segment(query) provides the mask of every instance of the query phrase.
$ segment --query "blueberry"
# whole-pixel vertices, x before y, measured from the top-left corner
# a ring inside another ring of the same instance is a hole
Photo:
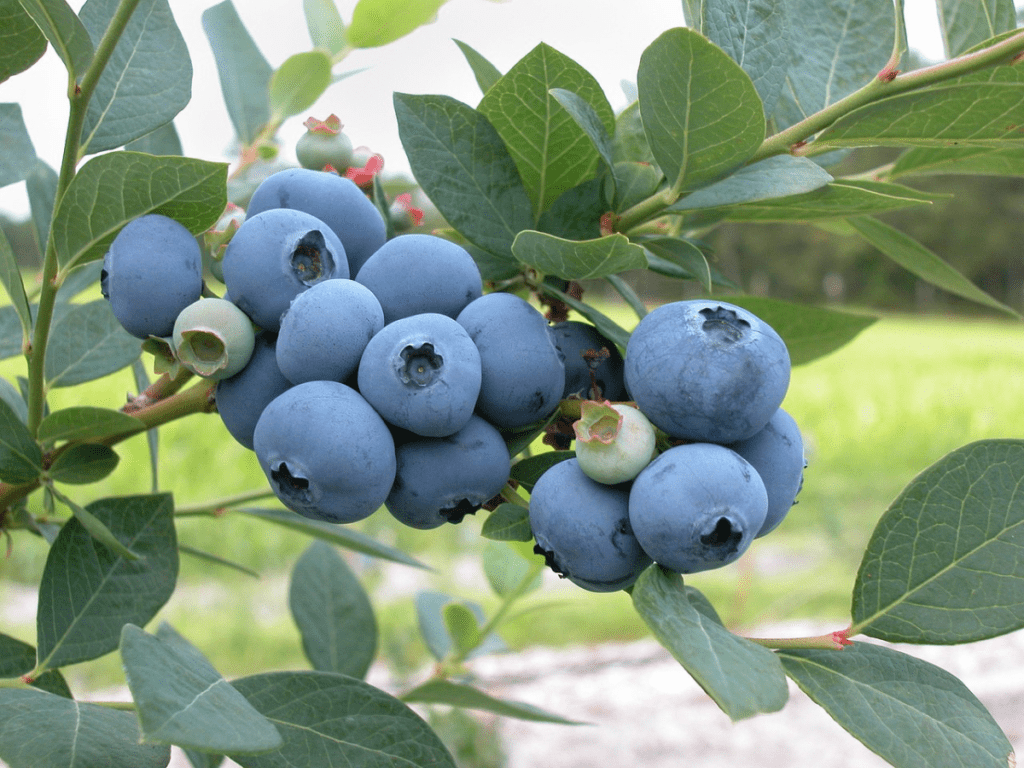
[[[791,508],[802,485],[804,469],[806,465],[802,437],[798,426],[790,414],[779,408],[765,427],[752,437],[728,446],[749,462],[757,471],[765,485],[769,502],[767,516],[757,536],[762,536],[777,528]]]
[[[378,301],[367,288],[349,279],[330,279],[317,284],[296,296],[282,319],[276,347],[278,366],[292,383],[317,380],[344,381],[357,371],[360,358],[368,342],[385,325],[383,312]]]
[[[629,491],[626,485],[607,485],[594,481],[583,472],[575,458],[558,463],[546,470],[534,486],[530,500],[529,519],[536,543],[535,551],[545,557],[547,563],[555,572],[587,590],[598,592],[611,592],[629,587],[652,561],[642,549],[632,531],[628,514]]]
[[[250,216],[273,208],[288,208],[306,212],[322,220],[333,230],[344,246],[348,259],[351,275],[355,275],[363,264],[386,240],[385,222],[379,211],[353,181],[329,172],[295,167],[272,174],[259,185],[250,199],[248,210]]]
[[[262,468],[278,498],[290,509],[309,518],[336,523],[354,522],[366,518],[382,505],[394,481],[396,469],[394,441],[386,424],[359,393],[341,382],[313,381],[295,385],[274,399],[262,412],[254,432],[254,448]]]
[[[345,250],[335,234],[324,222],[302,211],[281,208],[266,211],[247,218],[239,228],[226,248],[222,266],[225,284],[232,300],[261,328],[272,331],[279,330],[281,318],[294,298],[309,287],[328,279],[349,277],[349,269]]]
[[[625,363],[625,383],[634,401],[652,423],[676,439],[725,444],[751,437],[764,426],[782,403],[790,379],[790,358],[785,343],[773,329],[749,311],[723,302],[695,300],[669,303],[654,310],[639,322],[627,345]]]
[[[481,354],[482,382],[477,411],[498,428],[522,427],[547,418],[557,408],[565,387],[565,367],[548,331],[548,324],[542,314],[525,300],[513,294],[497,292],[484,295],[470,303],[455,319],[467,330]]]
[[[454,434],[444,438],[417,438],[400,442],[396,448],[397,472],[395,482],[384,505],[395,518],[406,525],[419,529],[432,529],[447,523],[460,523],[466,514],[473,514],[486,502],[498,494],[507,482],[510,466],[509,452],[499,431],[482,418],[474,415],[464,427]]]
[[[692,443],[672,447],[653,460],[634,480],[629,495],[629,516],[633,530],[642,548],[660,565],[680,573],[692,573],[721,567],[738,559],[747,549],[764,523],[768,506],[768,498],[764,484],[755,469],[735,452],[721,445],[706,443]]]
[[[272,400],[293,385],[280,371],[276,361],[274,335],[267,332],[261,332],[256,335],[252,355],[244,368],[232,377],[218,381],[215,392],[215,399],[219,415],[226,428],[235,440],[248,449],[253,450],[253,434],[258,420],[263,410]]]
[[[127,332],[143,340],[150,336],[169,337],[172,333],[175,320],[182,309],[199,299],[202,292],[202,258],[199,244],[189,230],[175,220],[159,214],[146,214],[126,224],[113,240],[105,257],[101,277],[101,291],[109,301],[114,315]]]
[[[361,267],[355,277],[357,281],[371,290],[381,303],[386,322],[421,313],[439,313],[455,318],[468,303],[482,295],[481,275],[475,261],[463,247],[439,237],[419,234],[406,234],[393,238],[376,251]]]
[[[255,336],[251,321],[237,306],[228,300],[217,298],[202,298],[183,309],[175,322],[172,337],[175,356],[185,368],[202,377],[217,380],[234,376],[246,366],[254,349]]]
[[[581,402],[581,418],[573,424],[576,440],[576,456],[582,470],[591,478],[605,484],[617,484],[632,480],[649,464],[656,452],[656,431],[647,418],[635,407],[625,404],[600,403],[590,400]]]
[[[451,317],[434,313],[426,313],[400,319],[388,324],[369,341],[360,360],[357,376],[359,390],[388,423],[422,436],[439,437],[450,435],[463,428],[473,414],[481,383],[480,355],[466,331]]]
[[[579,321],[564,321],[551,326],[550,331],[565,365],[566,377],[563,399],[575,395],[587,399],[622,401],[628,399],[624,383],[623,358],[616,345],[601,334],[593,325]],[[600,392],[591,392],[594,378]],[[607,357],[602,354],[606,349]],[[595,374],[592,380],[591,371]]]

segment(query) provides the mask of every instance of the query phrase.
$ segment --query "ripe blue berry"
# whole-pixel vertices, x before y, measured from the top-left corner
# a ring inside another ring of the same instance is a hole
[[[384,325],[384,317],[379,303],[367,288],[349,279],[331,279],[317,284],[296,296],[282,319],[276,347],[278,364],[282,372],[294,383],[317,380],[344,381],[357,371],[360,358],[368,342]]]
[[[785,343],[772,328],[747,310],[722,302],[698,300],[674,302],[657,308],[640,321],[627,344],[624,381],[635,403],[654,424],[674,438],[725,444],[748,438],[764,427],[780,405],[786,393],[790,376],[790,358]]]
[[[629,587],[651,561],[641,548],[631,528],[628,512],[629,489],[626,485],[607,485],[594,481],[583,472],[575,458],[553,465],[539,478],[531,494],[529,515],[531,527],[536,542],[535,551],[544,556],[552,570],[587,590],[598,592],[609,592]]]
[[[267,332],[260,332],[256,336],[252,355],[244,368],[232,377],[218,381],[215,392],[215,399],[218,412],[224,425],[235,440],[248,449],[253,450],[253,436],[256,424],[263,410],[272,400],[293,385],[280,371],[276,361],[274,335]]]
[[[253,193],[247,210],[249,217],[273,208],[285,208],[303,211],[322,220],[333,230],[344,246],[353,277],[362,265],[386,241],[386,227],[382,215],[353,181],[329,172],[298,168],[278,172],[265,179]]]
[[[481,379],[480,356],[475,345],[461,325],[446,315],[427,313],[403,318],[388,324],[369,341],[360,360],[357,376],[359,390],[388,423],[422,436],[441,437],[455,433],[466,425],[473,413],[479,392]]]
[[[202,292],[202,259],[199,244],[189,230],[176,221],[160,214],[146,214],[126,224],[114,239],[105,257],[101,279],[101,289],[119,323],[132,335],[144,339],[149,336],[168,337],[172,334],[175,320],[182,309],[199,299]]]
[[[480,352],[482,379],[477,411],[498,428],[522,427],[547,418],[557,408],[565,387],[565,367],[548,331],[548,324],[542,314],[527,302],[514,294],[497,292],[484,295],[467,305],[456,319],[468,332]]]
[[[349,277],[349,270],[345,250],[335,234],[324,222],[302,211],[280,208],[266,211],[247,218],[239,228],[226,248],[222,265],[225,285],[233,301],[261,328],[275,332],[279,329],[281,318],[297,295],[323,280]]]
[[[254,448],[262,468],[278,498],[290,509],[309,518],[336,523],[352,522],[366,518],[382,505],[394,481],[396,469],[394,441],[387,426],[370,405],[353,389],[342,383],[326,381],[313,381],[296,385],[274,399],[264,410],[254,431]]]
[[[472,514],[501,491],[508,479],[510,466],[509,452],[499,430],[475,414],[464,427],[454,434],[444,438],[415,438],[399,443],[396,449],[397,471],[395,482],[384,504],[395,518],[406,525],[419,529],[432,529],[447,523],[460,523],[466,514]]]
[[[579,321],[565,321],[551,326],[550,333],[565,365],[566,381],[562,399],[575,395],[587,399],[622,401],[628,399],[624,383],[623,358],[616,345],[602,335],[593,325]],[[595,379],[600,392],[596,393],[591,391]]]
[[[464,248],[440,237],[418,234],[406,234],[393,238],[376,251],[361,267],[355,278],[360,283],[370,289],[381,303],[386,322],[420,313],[438,313],[455,318],[467,304],[482,295],[482,284],[480,272],[474,260]]]
[[[642,548],[660,565],[680,573],[692,573],[721,567],[738,559],[747,549],[763,525],[768,510],[768,498],[764,484],[756,471],[745,459],[724,446],[707,443],[692,443],[673,447],[659,455],[634,479],[629,495],[629,516],[633,531]]]

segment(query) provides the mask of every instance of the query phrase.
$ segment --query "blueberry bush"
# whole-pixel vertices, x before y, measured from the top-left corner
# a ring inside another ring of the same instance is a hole
[[[0,312],[0,353],[24,359],[23,375],[0,383],[0,527],[8,541],[40,536],[50,548],[39,586],[35,645],[0,633],[0,757],[13,768],[167,766],[173,744],[198,768],[221,764],[224,754],[243,766],[455,766],[453,755],[410,704],[473,709],[564,724],[562,715],[495,697],[473,684],[468,659],[500,647],[497,630],[548,567],[594,596],[626,589],[640,618],[731,720],[784,708],[790,678],[859,741],[895,766],[1006,766],[1015,763],[1009,740],[973,694],[950,673],[871,640],[926,644],[964,644],[1024,628],[1024,440],[985,440],[960,447],[914,478],[879,519],[856,576],[849,626],[820,637],[756,640],[732,634],[686,575],[731,564],[782,523],[802,486],[805,460],[798,419],[780,408],[794,369],[847,343],[873,320],[866,316],[742,295],[717,269],[706,236],[724,222],[795,222],[860,236],[918,278],[998,312],[1016,315],[878,214],[927,204],[934,198],[902,182],[923,173],[1024,175],[1024,37],[1010,0],[959,0],[938,4],[948,59],[906,71],[902,2],[684,0],[680,24],[655,38],[640,57],[632,103],[618,113],[584,66],[542,43],[502,74],[481,52],[460,44],[483,94],[475,107],[443,95],[394,94],[395,118],[417,186],[444,220],[433,232],[413,232],[423,213],[381,182],[381,158],[348,140],[337,117],[309,118],[296,154],[304,167],[268,172],[282,123],[305,117],[352,50],[386,45],[430,21],[443,1],[360,0],[344,22],[331,0],[303,1],[312,46],[271,68],[228,0],[209,6],[202,18],[240,150],[235,166],[182,156],[172,120],[190,102],[191,58],[166,0],[88,0],[77,15],[64,0],[1,0],[3,80],[31,67],[50,45],[66,66],[70,110],[61,167],[38,162],[18,104],[0,104],[0,184],[25,181],[44,258],[38,290],[29,293],[8,241],[0,238],[0,278],[10,299]],[[229,681],[169,623],[145,629],[174,592],[180,561],[174,486],[78,504],[75,489],[117,473],[121,442],[185,417],[252,450],[268,482],[236,504],[238,513],[307,533],[312,543],[293,566],[290,603],[310,669],[260,672]],[[416,601],[423,641],[439,663],[421,685],[389,694],[363,681],[380,645],[371,602],[336,547],[414,567],[419,560],[346,525],[373,514],[424,530],[482,518],[484,570],[499,602],[490,614],[458,598],[423,592]],[[77,700],[61,669],[118,653],[133,702],[115,706]],[[85,403],[51,410],[47,394],[130,368],[140,391],[121,409]],[[648,269],[704,296],[651,308],[622,273]],[[609,284],[637,317],[632,334],[588,300],[583,285]],[[839,162],[857,147],[898,148],[894,162],[845,177]]]

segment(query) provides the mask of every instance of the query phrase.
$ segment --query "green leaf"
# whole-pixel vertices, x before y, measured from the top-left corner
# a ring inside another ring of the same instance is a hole
[[[44,161],[38,159],[25,179],[27,192],[30,204],[32,218],[41,252],[45,251],[49,236],[50,227],[54,209],[58,180],[57,173]]]
[[[137,719],[133,713],[94,704],[80,702],[47,692],[20,689],[0,689],[0,758],[12,768],[92,768],[99,765],[108,768],[165,768],[170,760],[170,747],[139,744]]]
[[[608,127],[591,104],[585,99],[572,91],[561,88],[553,88],[549,92],[568,113],[589,138],[603,161],[610,170],[614,165],[613,151]]]
[[[110,474],[116,467],[119,461],[119,455],[108,446],[96,444],[85,443],[72,446],[60,453],[48,470],[48,474],[53,481],[69,484],[86,484],[97,482]]]
[[[31,337],[32,319],[20,269],[17,263],[15,255],[6,236],[0,230],[0,281],[3,285],[20,320],[22,329],[23,344]]]
[[[1013,0],[942,0],[937,3],[941,34],[948,59],[961,55],[976,45],[1005,31],[1014,29],[1016,25],[1016,13]]]
[[[439,661],[443,660],[451,650],[452,640],[445,625],[443,617],[443,608],[454,601],[452,597],[442,593],[431,591],[421,591],[416,593],[414,601],[419,629],[429,652]]]
[[[970,81],[900,94],[864,106],[847,113],[819,135],[813,144],[826,148],[867,146],[926,146],[931,147],[1020,145],[1024,140],[1020,127],[1024,122],[1024,82],[995,82],[981,83]]]
[[[22,354],[22,334],[21,323],[17,313],[11,305],[0,306],[0,359],[5,359]]]
[[[47,494],[57,499],[71,510],[74,517],[90,535],[94,539],[112,554],[130,561],[140,560],[140,556],[132,551],[116,537],[103,521],[94,514],[60,492],[51,483],[44,488]]]
[[[639,101],[634,101],[619,113],[616,117],[616,126],[613,138],[613,157],[616,163],[621,162],[630,162],[645,163],[652,166],[658,173],[659,179],[663,176],[649,145],[641,117]]]
[[[59,203],[54,219],[52,234],[61,266],[65,271],[82,262],[102,258],[113,239],[124,225],[144,214],[159,213],[176,220],[195,234],[205,231],[220,217],[226,205],[226,164],[179,157],[158,157],[141,153],[124,151],[101,155],[88,160],[75,176]]]
[[[613,167],[613,173],[615,181],[615,190],[613,208],[615,212],[621,213],[653,195],[658,189],[663,177],[660,171],[648,163],[632,162],[616,162]]]
[[[179,543],[178,546],[179,553],[186,554],[211,564],[223,566],[257,579],[260,579],[260,573],[253,569],[238,563],[199,549]]]
[[[120,651],[128,685],[134,700],[144,742],[175,745],[211,752],[264,752],[281,746],[283,741],[275,726],[252,707],[245,697],[232,687],[198,650],[165,623],[161,624],[156,637],[129,623],[121,630]]]
[[[892,53],[896,30],[893,0],[863,0],[859,2],[823,3],[818,0],[790,0],[786,4],[791,61],[782,94],[774,115],[779,130],[786,128],[836,102],[871,81],[886,64]]]
[[[516,167],[501,138],[484,116],[467,105],[445,96],[424,96],[395,93],[394,101],[400,137],[416,180],[447,222],[473,244],[499,257],[508,255],[517,232],[532,227],[531,204]]]
[[[303,517],[287,510],[256,508],[240,508],[233,511],[275,523],[359,553],[404,565],[430,570],[428,566],[410,555],[380,542],[358,531],[332,524]]]
[[[65,0],[19,0],[24,9],[32,18],[63,62],[68,72],[78,82],[92,61],[94,50],[89,34],[78,17]]]
[[[601,277],[632,269],[644,269],[647,265],[646,257],[641,247],[631,243],[624,235],[616,234],[582,242],[567,240],[544,233],[528,230],[518,233],[512,246],[513,255],[520,261],[535,268],[541,272],[570,280],[577,280]]]
[[[161,156],[181,156],[183,152],[181,142],[173,121],[170,121],[141,137],[132,141],[125,145],[126,150]]]
[[[720,624],[699,611],[690,603],[681,578],[655,565],[645,570],[633,586],[632,599],[635,608],[661,644],[665,646],[728,716],[734,721],[765,712],[775,712],[785,705],[788,695],[784,672],[776,655],[767,649],[730,633]]]
[[[88,106],[82,130],[81,150],[84,155],[116,148],[149,133],[173,119],[188,103],[191,97],[192,67],[187,46],[176,24],[167,0],[142,0],[132,14],[101,76]],[[95,43],[99,43],[118,7],[120,0],[89,0],[81,9],[81,20]]]
[[[498,541],[513,541],[528,542],[533,538],[529,520],[529,513],[527,508],[511,503],[502,503],[487,517],[482,526],[481,535],[486,538]]]
[[[272,120],[279,122],[290,116],[297,114],[309,108],[323,93],[331,83],[331,62],[325,51],[314,50],[290,55],[272,75],[269,86],[269,96]]]
[[[513,159],[532,202],[534,221],[563,193],[593,176],[599,159],[598,151],[584,130],[551,93],[551,89],[564,89],[572,92],[593,109],[598,121],[608,134],[614,131],[614,115],[600,86],[593,76],[573,60],[542,42],[519,61],[487,91],[480,103],[479,110],[496,129]]]
[[[215,59],[225,105],[234,128],[243,145],[251,145],[270,118],[269,85],[273,70],[252,39],[241,20],[231,0],[226,0],[209,8],[202,13],[203,28],[211,46]]]
[[[726,54],[698,33],[687,28],[676,28],[663,33],[641,55],[637,81],[641,117],[648,141],[658,165],[665,174],[671,187],[678,191],[697,188],[734,170],[753,154],[765,138],[765,117],[760,99],[749,76]]]
[[[904,175],[949,174],[968,174],[1018,176],[1024,175],[1024,147],[957,147],[953,148],[915,147],[906,151],[897,159],[889,173],[889,178],[897,178]]]
[[[481,640],[480,629],[476,614],[467,606],[461,603],[451,602],[443,606],[442,613],[445,627],[456,651],[460,653],[467,653],[478,646]]]
[[[217,768],[223,764],[224,756],[200,752],[193,750],[185,749],[183,751],[193,768]]]
[[[485,545],[482,556],[482,562],[485,574],[489,584],[498,597],[507,598],[511,595],[523,595],[540,587],[541,583],[541,574],[514,548],[505,543],[491,541]]]
[[[694,244],[681,238],[669,237],[644,238],[639,244],[648,250],[648,262],[651,269],[670,276],[699,281],[706,291],[710,292],[715,281],[715,276],[703,252]],[[661,261],[667,262],[673,269],[667,268]]]
[[[0,0],[0,84],[12,76],[28,69],[42,56],[46,49],[47,41],[37,25],[27,13],[18,0]]]
[[[597,178],[587,180],[559,196],[549,208],[541,214],[536,229],[550,235],[568,240],[581,241],[595,239],[602,236],[601,227],[602,216],[610,209],[606,188],[610,181],[609,177],[602,176]]]
[[[559,290],[546,282],[542,282],[539,287],[541,293],[554,297],[564,302],[572,309],[576,311],[593,324],[602,335],[620,347],[620,351],[625,349],[630,334],[610,318],[593,307],[578,300]]]
[[[857,335],[876,321],[876,317],[752,296],[727,296],[726,300],[750,311],[774,328],[785,341],[793,365],[803,365],[833,352],[853,340]]]
[[[502,77],[502,73],[492,64],[468,44],[458,40],[453,40],[460,49],[470,66],[479,87],[484,94]]]
[[[919,242],[902,232],[874,218],[866,217],[849,218],[849,224],[871,244],[902,267],[918,277],[946,291],[1020,318],[1019,314],[1010,307],[998,301],[980,289],[964,276]]]
[[[101,276],[103,265],[102,261],[97,260],[77,267],[70,271],[58,290],[56,301],[58,305],[64,304],[63,310],[68,311],[71,300],[84,291],[97,285]]]
[[[145,429],[145,425],[142,421],[120,411],[92,406],[74,406],[49,413],[39,426],[38,438],[41,443],[53,443],[66,440],[94,440],[141,431]]]
[[[530,491],[542,475],[553,466],[563,461],[575,458],[575,452],[571,450],[559,451],[545,451],[536,455],[525,458],[512,465],[509,476]]]
[[[793,42],[789,34],[789,16],[787,4],[779,3],[774,0],[721,0],[715,3],[704,0],[684,0],[683,5],[688,27],[695,29],[724,51],[748,73],[764,105],[766,115],[770,115],[774,109],[789,71]]]
[[[17,417],[23,424],[27,424],[28,418],[27,404],[21,392],[10,383],[7,379],[0,377],[0,400],[3,400],[14,412]]]
[[[703,208],[709,208],[761,201],[803,194],[820,188],[833,181],[833,177],[817,164],[808,159],[783,155],[766,159],[740,169],[726,178],[694,191],[669,207],[667,211],[682,211]]]
[[[936,666],[894,650],[866,643],[856,643],[840,651],[820,650],[788,650],[778,653],[787,673],[810,698],[825,709],[836,722],[870,749],[893,765],[902,768],[932,768],[938,765],[963,768],[1005,768],[1013,763],[1013,748],[992,717],[960,680]]]
[[[12,678],[21,677],[32,672],[35,667],[36,659],[36,649],[31,645],[4,634],[0,634],[0,678]],[[65,680],[59,671],[53,670],[33,679],[30,684],[36,688],[69,699],[73,698]]]
[[[23,180],[32,172],[36,163],[36,154],[23,119],[20,104],[0,104],[0,188]]]
[[[472,686],[441,679],[432,679],[400,695],[403,701],[422,704],[435,704],[486,711],[505,717],[510,717],[528,721],[554,723],[565,725],[580,725],[587,724],[559,716],[527,703],[497,699]]]
[[[303,650],[315,670],[329,672],[335,672],[358,678],[364,678],[376,654],[377,646],[377,626],[372,607],[365,590],[346,563],[331,546],[321,541],[316,541],[305,551],[296,564],[292,574],[289,593],[289,606],[302,638]]]
[[[310,37],[314,46],[325,51],[333,57],[340,53],[345,48],[346,42],[344,24],[334,0],[303,0],[303,11]]]
[[[634,289],[620,275],[607,275],[603,279],[611,285],[614,289],[622,298],[634,313],[639,320],[645,317],[648,312],[644,301]]]
[[[42,471],[42,452],[25,425],[11,406],[5,400],[0,400],[0,480],[13,484],[28,483],[37,479]]]
[[[1024,440],[990,440],[969,444],[948,454],[912,480],[882,516],[870,538],[859,569],[853,592],[851,635],[860,632],[888,641],[936,644],[964,643],[1004,634],[1024,627],[1024,555],[1021,536],[1024,524]]]
[[[353,10],[352,19],[347,31],[347,38],[350,45],[357,48],[369,48],[383,46],[408,34],[424,24],[431,23],[436,17],[437,12],[446,0],[359,0]]]
[[[45,377],[49,388],[70,386],[100,378],[130,365],[141,353],[140,341],[126,332],[114,316],[106,299],[98,299],[86,304],[74,305],[53,324],[50,343],[46,350]]]
[[[321,672],[277,672],[257,675],[233,681],[234,687],[242,693],[253,706],[276,725],[284,740],[282,747],[265,755],[229,755],[244,768],[283,768],[287,766],[307,766],[313,754],[320,765],[347,766],[393,766],[397,768],[455,768],[455,763],[438,737],[423,720],[401,701],[359,680],[338,674]]]
[[[98,657],[118,648],[122,625],[129,623],[143,625],[152,618],[173,592],[178,570],[178,559],[173,518],[173,505],[169,494],[101,499],[84,507],[114,534],[119,541],[140,558],[132,561],[115,554],[94,539],[76,517],[65,524],[49,552],[40,585],[37,618],[39,667],[50,669]]]

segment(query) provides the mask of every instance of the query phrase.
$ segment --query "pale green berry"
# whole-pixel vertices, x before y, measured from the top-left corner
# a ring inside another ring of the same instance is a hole
[[[233,302],[216,298],[203,298],[186,307],[179,315],[174,326],[172,341],[174,351],[181,365],[201,377],[216,380],[228,378],[242,370],[250,359],[254,346],[254,330],[251,320]]]
[[[581,405],[581,418],[573,425],[576,436],[576,455],[581,468],[590,478],[599,482],[612,485],[632,480],[650,463],[656,452],[656,430],[646,417],[636,408],[625,404],[599,403],[595,401],[584,401]]]

